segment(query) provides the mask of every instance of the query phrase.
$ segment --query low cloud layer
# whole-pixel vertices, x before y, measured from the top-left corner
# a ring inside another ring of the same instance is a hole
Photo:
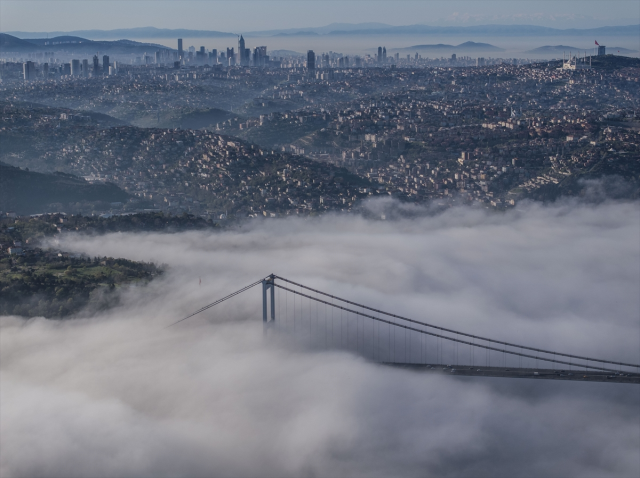
[[[598,205],[563,203],[545,207],[533,203],[501,215],[465,208],[389,221],[333,216],[312,220],[259,221],[230,232],[138,235],[120,234],[94,238],[69,236],[62,247],[90,253],[169,263],[166,277],[124,293],[121,306],[101,316],[62,322],[3,317],[0,338],[0,475],[9,477],[62,476],[471,476],[637,476],[640,471],[640,386],[500,379],[466,379],[388,369],[350,353],[335,351],[304,351],[262,336],[260,292],[257,288],[172,328],[163,327],[190,312],[271,272],[344,297],[432,323],[507,340],[615,360],[640,362],[640,203],[605,202]],[[378,203],[371,208],[388,209],[398,205]]]

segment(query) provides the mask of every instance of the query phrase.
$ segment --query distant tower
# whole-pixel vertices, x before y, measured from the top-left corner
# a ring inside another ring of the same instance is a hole
[[[94,55],[93,58],[93,75],[96,77],[99,71],[99,59],[97,55]]]
[[[599,56],[603,56],[606,55],[606,46],[598,45],[598,51],[597,55]]]
[[[382,59],[382,47],[378,47],[377,60],[378,63],[381,63]]]
[[[183,45],[183,41],[182,39],[178,39],[178,56],[179,60],[182,60],[184,56]]]
[[[23,77],[25,81],[27,81],[32,80],[35,76],[35,64],[30,61],[25,62],[27,63],[23,63]]]
[[[103,58],[103,71],[106,76],[109,72],[109,57],[108,55],[104,55]]]
[[[72,59],[71,62],[71,75],[74,76],[80,76],[80,60],[76,59]]]
[[[307,69],[310,70],[315,70],[315,54],[313,50],[308,50],[307,57]]]
[[[87,59],[83,59],[82,62],[82,76],[84,77],[88,77],[89,75],[89,70],[88,61]]]
[[[239,63],[242,65],[246,65],[246,56],[245,49],[246,51],[245,45],[245,41],[242,35],[241,35],[238,42],[238,47]]]
[[[382,57],[383,63],[386,63],[387,54],[386,47],[387,46],[384,46],[382,52]]]
[[[257,67],[263,67],[267,66],[268,59],[267,50],[267,46],[259,46],[254,49],[254,60],[253,64]]]

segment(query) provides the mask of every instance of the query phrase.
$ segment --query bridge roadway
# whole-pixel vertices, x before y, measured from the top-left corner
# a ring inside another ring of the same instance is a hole
[[[547,369],[513,368],[498,367],[472,366],[466,365],[462,366],[435,364],[429,364],[395,363],[383,362],[384,365],[424,372],[461,376],[476,376],[510,378],[544,379],[557,380],[567,380],[589,382],[626,383],[640,384],[640,373],[620,372],[605,372],[575,369],[571,370],[565,369],[561,370]]]

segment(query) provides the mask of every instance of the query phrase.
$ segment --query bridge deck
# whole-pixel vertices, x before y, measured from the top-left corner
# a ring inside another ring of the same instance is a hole
[[[417,371],[462,376],[477,376],[511,378],[545,379],[558,380],[567,380],[591,382],[624,383],[640,384],[640,373],[623,372],[605,372],[578,370],[567,370],[516,368],[492,367],[477,366],[471,367],[467,365],[462,366],[435,364],[387,363],[382,364]]]

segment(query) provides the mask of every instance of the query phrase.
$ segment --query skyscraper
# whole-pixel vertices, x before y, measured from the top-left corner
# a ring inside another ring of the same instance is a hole
[[[30,61],[25,62],[27,63],[23,63],[23,77],[26,82],[35,78],[35,64]]]
[[[382,47],[379,46],[378,49],[377,58],[377,62],[380,63],[382,62]]]
[[[259,46],[254,49],[253,61],[253,65],[257,67],[262,67],[267,66],[266,64],[269,60],[267,53],[267,46]]]
[[[181,60],[182,60],[184,56],[183,45],[183,41],[182,39],[178,39],[178,59]]]
[[[82,62],[82,76],[84,77],[88,77],[89,75],[89,70],[88,61],[87,59],[83,59]]]
[[[74,76],[80,76],[81,71],[80,70],[80,60],[76,59],[72,59],[71,62],[71,75]]]
[[[99,60],[97,55],[94,55],[93,58],[93,75],[96,76],[98,75],[99,69]]]
[[[382,57],[383,63],[386,63],[387,54],[386,47],[387,46],[384,46],[382,52]]]
[[[315,54],[313,50],[308,50],[307,57],[307,68],[310,70],[315,70]]]
[[[238,42],[238,48],[239,64],[241,65],[245,65],[247,64],[245,43],[243,36],[241,35]]]
[[[204,64],[206,61],[206,51],[204,46],[201,46],[199,50],[197,51],[196,52],[196,59],[199,64]]]
[[[103,58],[103,73],[106,75],[108,75],[109,71],[109,57],[108,55],[104,55]]]

